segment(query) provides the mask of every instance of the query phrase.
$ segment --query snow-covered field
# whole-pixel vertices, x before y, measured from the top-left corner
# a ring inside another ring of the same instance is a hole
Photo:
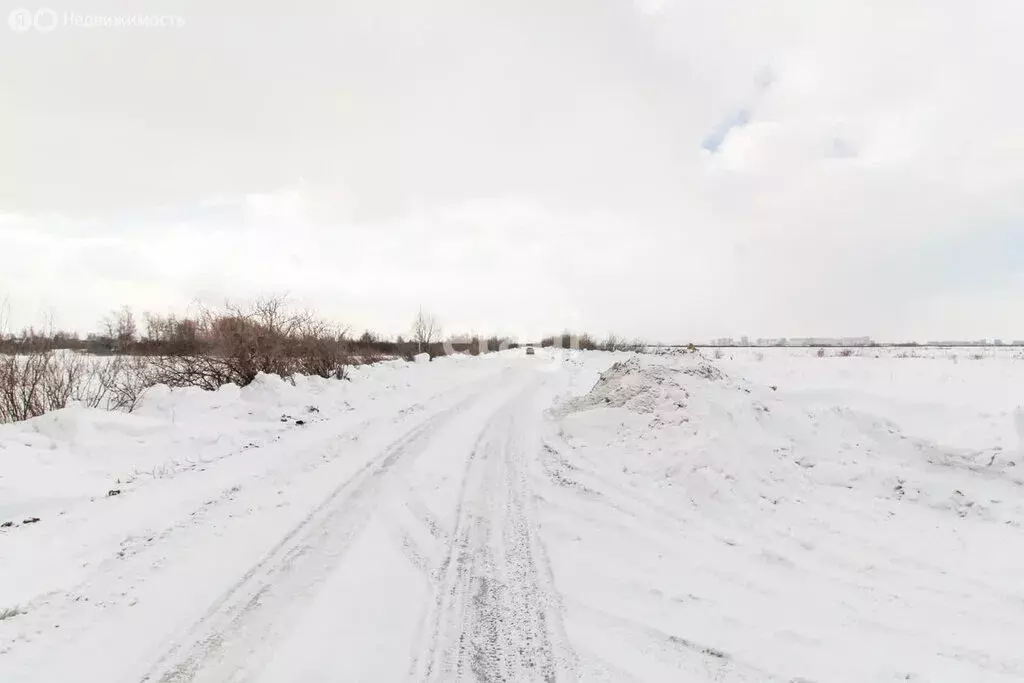
[[[358,368],[351,382],[262,378],[251,387],[210,392],[156,390],[132,416],[73,407],[18,425],[0,426],[0,522],[13,522],[0,530],[0,681],[7,682],[547,680],[672,681],[1007,681],[1024,679],[1024,420],[1024,361],[1011,349],[976,351],[870,349],[859,356],[817,358],[813,349],[735,349],[716,360],[709,354],[510,353]]]

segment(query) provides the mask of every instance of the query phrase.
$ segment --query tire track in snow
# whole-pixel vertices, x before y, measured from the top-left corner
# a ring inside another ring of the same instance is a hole
[[[554,587],[544,548],[537,533],[527,472],[529,450],[541,446],[522,436],[529,395],[534,386],[510,401],[491,419],[468,458],[457,504],[456,525],[438,576],[435,603],[426,618],[426,635],[410,674],[419,681],[543,681],[574,680],[575,658],[564,632],[560,601]]]
[[[281,615],[298,598],[310,594],[341,560],[346,550],[373,513],[378,492],[392,469],[404,460],[417,455],[426,440],[480,396],[474,393],[411,429],[329,494],[257,563],[215,601],[208,610],[142,677],[142,682],[174,683],[235,680],[238,673],[251,673],[278,629]]]

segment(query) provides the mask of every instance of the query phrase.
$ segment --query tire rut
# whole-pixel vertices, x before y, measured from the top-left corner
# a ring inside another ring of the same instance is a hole
[[[574,680],[575,657],[564,634],[560,601],[554,589],[546,554],[538,535],[527,476],[527,453],[540,445],[523,439],[523,414],[516,406],[525,404],[525,392],[509,402],[491,419],[467,460],[457,506],[456,525],[438,576],[435,602],[425,620],[425,638],[409,673],[414,679],[428,681],[543,681]]]
[[[374,509],[378,491],[396,465],[418,453],[422,444],[478,397],[471,395],[412,428],[330,493],[256,564],[223,594],[193,626],[176,639],[176,643],[157,660],[141,678],[142,682],[177,683],[233,680],[244,669],[250,675],[268,653],[267,645],[281,629],[281,616],[296,603],[296,596],[308,596],[341,560],[352,541],[367,522]]]

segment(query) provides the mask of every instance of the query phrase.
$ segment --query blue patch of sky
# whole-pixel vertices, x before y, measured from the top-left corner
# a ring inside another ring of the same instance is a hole
[[[702,140],[702,148],[713,154],[717,153],[731,132],[745,126],[750,123],[752,116],[752,110],[759,100],[772,86],[776,80],[775,70],[770,66],[765,66],[758,70],[754,77],[754,94],[750,103],[731,112],[718,123],[712,131]]]
[[[746,108],[740,108],[732,113],[720,122],[710,134],[703,139],[702,148],[713,154],[717,153],[728,136],[735,129],[740,128],[748,124],[750,120],[750,111]]]

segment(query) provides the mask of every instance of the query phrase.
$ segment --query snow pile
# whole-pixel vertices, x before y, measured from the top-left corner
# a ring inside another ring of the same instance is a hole
[[[651,413],[664,408],[685,407],[689,395],[682,383],[684,377],[695,377],[711,380],[721,380],[724,376],[720,369],[699,356],[689,355],[670,365],[647,362],[642,356],[632,356],[613,365],[601,374],[594,388],[585,395],[568,403],[565,410],[581,410],[593,407],[625,407],[638,413]]]
[[[736,497],[740,487],[755,484],[759,496],[773,500],[822,487],[860,488],[880,497],[903,498],[913,489],[912,499],[944,508],[952,501],[972,498],[962,491],[980,473],[986,485],[1002,486],[1008,495],[989,502],[1004,512],[1004,519],[1017,520],[1024,508],[1010,492],[1024,483],[1024,467],[1018,467],[1019,453],[995,448],[975,450],[947,447],[906,436],[898,425],[887,418],[836,405],[805,408],[780,397],[776,387],[755,385],[726,376],[715,364],[694,353],[665,360],[633,356],[602,373],[590,392],[563,405],[562,414],[593,412],[567,424],[585,424],[590,430],[616,434],[612,443],[635,443],[627,469],[657,477],[663,484],[686,484],[688,492],[703,491],[713,498]],[[979,503],[971,512],[989,509]],[[915,482],[908,490],[908,476]]]
[[[1024,631],[1024,553],[1019,542],[1024,513],[1024,468],[1017,451],[983,443],[970,448],[924,437],[944,434],[941,424],[929,433],[918,419],[912,436],[885,413],[886,401],[871,406],[862,383],[856,410],[846,406],[846,394],[820,383],[813,400],[766,382],[749,382],[695,353],[629,358],[603,373],[588,393],[561,406],[558,430],[547,438],[545,472],[552,486],[543,506],[556,579],[570,606],[570,631],[593,677],[653,680],[862,681],[873,680],[992,681],[1024,677],[1024,664],[1014,635]],[[785,375],[775,367],[764,367],[763,380]],[[1013,412],[1002,412],[1006,429],[1014,430]]]

